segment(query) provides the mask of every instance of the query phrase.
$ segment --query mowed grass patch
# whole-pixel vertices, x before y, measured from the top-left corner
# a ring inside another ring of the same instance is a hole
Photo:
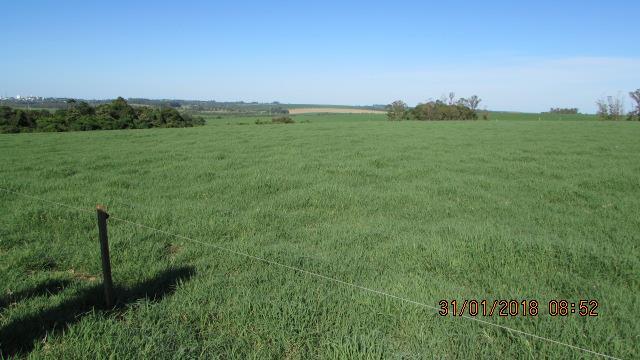
[[[115,216],[174,233],[436,306],[440,299],[524,299],[541,301],[540,316],[481,319],[626,359],[638,354],[639,315],[634,311],[639,301],[640,151],[638,124],[565,121],[386,122],[382,116],[350,115],[296,116],[296,124],[267,126],[227,124],[226,119],[215,119],[202,128],[7,135],[0,136],[0,187],[83,208],[105,203]],[[318,358],[530,357],[581,358],[585,353],[459,318],[442,318],[435,311],[347,287],[114,220],[109,224],[114,278],[121,295],[121,307],[111,313],[92,306],[99,303],[100,266],[94,213],[78,212],[0,191],[0,345],[5,352],[40,357],[81,357],[91,352],[98,356],[145,357]],[[551,299],[597,299],[600,304],[597,318],[549,317],[545,306]]]

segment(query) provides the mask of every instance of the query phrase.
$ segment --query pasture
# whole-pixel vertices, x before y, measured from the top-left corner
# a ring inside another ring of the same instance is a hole
[[[0,187],[90,211],[82,212],[0,190],[0,348],[4,354],[44,358],[128,357],[147,358],[497,358],[585,358],[589,353],[459,317],[441,317],[435,310],[382,296],[214,248],[220,246],[437,307],[439,299],[512,299],[541,301],[539,316],[483,317],[479,319],[615,357],[632,358],[640,354],[640,250],[640,124],[629,122],[506,120],[454,122],[385,121],[384,115],[355,115],[298,115],[294,125],[255,125],[255,118],[211,119],[206,126],[191,128],[0,135]],[[120,297],[115,310],[102,310],[99,254],[94,205],[105,204],[113,216],[186,237],[178,238],[113,219],[109,224],[113,277]],[[598,299],[598,317],[549,316],[546,302],[555,299]]]
[[[289,109],[289,113],[292,115],[309,114],[313,113],[322,114],[383,114],[386,112],[379,110],[374,110],[358,108],[347,108],[325,107],[319,107],[297,108],[293,108]]]

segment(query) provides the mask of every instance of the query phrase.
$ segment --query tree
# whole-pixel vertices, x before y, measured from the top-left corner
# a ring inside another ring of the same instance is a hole
[[[455,101],[455,92],[450,92],[448,95],[448,105],[454,105]]]
[[[388,119],[392,121],[397,121],[402,120],[405,116],[407,109],[407,104],[400,100],[396,100],[386,107],[388,108],[387,115]]]
[[[474,111],[476,111],[479,105],[482,100],[476,95],[474,95],[467,99],[466,100],[466,105],[471,109]]]
[[[598,108],[597,112],[597,116],[602,120],[608,120],[609,115],[608,112],[608,107],[606,101],[603,99],[598,99],[596,102],[597,108]]]
[[[640,120],[640,89],[638,89],[634,91],[629,93],[630,96],[635,103],[634,105],[634,109],[630,112],[629,116],[629,120]]]
[[[601,99],[597,100],[596,104],[598,108],[597,114],[601,120],[620,120],[624,113],[624,105],[623,101],[620,96],[609,96],[605,99]]]

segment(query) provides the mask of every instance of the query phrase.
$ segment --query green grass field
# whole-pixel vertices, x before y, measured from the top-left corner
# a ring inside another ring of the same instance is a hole
[[[110,311],[102,310],[99,254],[95,215],[0,191],[0,346],[5,354],[39,358],[341,358],[590,358],[588,353],[462,318],[441,317],[436,311],[219,250],[206,244],[221,246],[437,307],[439,299],[500,299],[539,300],[541,313],[535,317],[477,317],[486,321],[616,357],[633,358],[640,354],[640,140],[639,122],[549,121],[387,122],[382,115],[307,115],[290,125],[254,125],[255,118],[210,120],[207,126],[193,128],[0,135],[0,187],[80,208],[91,209],[105,203],[112,215],[199,241],[177,238],[112,219],[109,224],[113,273],[119,296],[119,307]],[[546,304],[553,299],[598,299],[598,317],[550,317]]]
[[[596,115],[588,114],[564,114],[542,113],[543,114],[530,113],[497,112],[489,112],[489,120],[516,120],[543,121],[547,120],[552,121],[594,121],[599,119]]]

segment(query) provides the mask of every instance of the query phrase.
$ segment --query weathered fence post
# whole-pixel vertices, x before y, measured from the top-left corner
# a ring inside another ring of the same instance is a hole
[[[114,304],[114,299],[112,278],[111,271],[108,240],[107,225],[108,214],[105,207],[101,205],[96,205],[98,225],[101,254],[103,276],[103,280],[106,308],[112,308]]]

